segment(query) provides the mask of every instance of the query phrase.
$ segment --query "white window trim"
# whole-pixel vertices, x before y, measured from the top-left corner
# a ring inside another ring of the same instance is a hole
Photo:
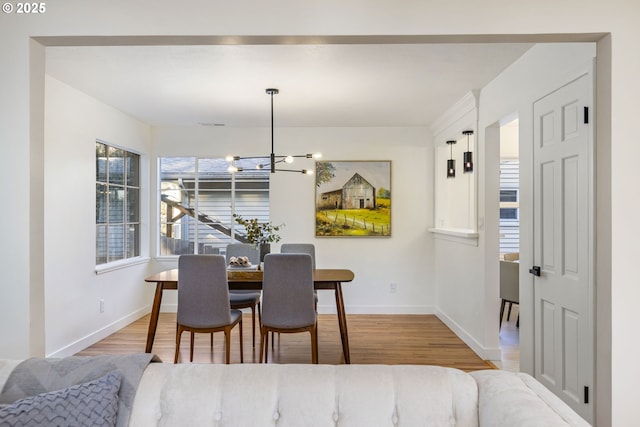
[[[134,257],[99,265],[95,267],[95,274],[99,275],[113,271],[122,269],[146,263],[150,261],[150,257],[137,256],[139,257]]]

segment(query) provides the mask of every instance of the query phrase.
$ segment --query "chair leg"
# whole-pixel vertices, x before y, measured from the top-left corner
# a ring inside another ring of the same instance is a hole
[[[263,363],[263,356],[265,356],[265,363],[266,361],[266,356],[265,354],[268,347],[268,333],[261,325],[260,334],[260,348],[259,363]]]
[[[509,304],[508,308],[507,317],[507,321],[511,320],[510,319],[510,316],[513,304],[511,302],[507,303]]]
[[[499,320],[499,327],[500,329],[501,325],[503,317],[505,305],[506,302],[503,298],[501,301],[500,315]]]
[[[243,324],[242,319],[241,317],[239,324],[239,329],[240,349],[240,360],[242,364],[243,362]],[[254,349],[255,347],[255,332],[254,334]],[[255,327],[255,323],[253,326]]]
[[[318,364],[318,341],[317,330],[315,326],[310,330],[311,336],[312,358],[312,363],[314,364]]]
[[[214,340],[214,335],[212,332],[210,335],[210,347],[212,353],[213,351]]]
[[[182,329],[179,325],[177,328],[176,337],[176,345],[174,359],[174,364],[177,364],[178,360],[180,346]]]
[[[230,364],[230,334],[231,330],[229,326],[224,330],[225,338],[225,362],[226,364]]]
[[[195,334],[196,333],[192,332],[190,334],[190,362],[193,362],[194,346],[194,338]]]
[[[253,334],[252,340],[253,348],[255,348],[255,306],[252,306],[251,308],[252,320],[252,336]]]

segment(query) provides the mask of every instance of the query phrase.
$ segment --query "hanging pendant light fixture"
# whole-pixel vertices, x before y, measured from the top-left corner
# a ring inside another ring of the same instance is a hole
[[[449,140],[445,142],[450,146],[450,159],[447,160],[447,178],[455,178],[455,160],[453,159],[452,150],[453,144],[456,144],[457,140]]]
[[[464,173],[471,172],[473,171],[473,166],[472,153],[470,150],[469,145],[469,141],[470,135],[474,135],[474,131],[470,130],[466,130],[462,132],[462,134],[467,136],[467,151],[463,153],[463,169]]]
[[[245,159],[264,159],[265,162],[256,164],[256,169],[262,169],[269,168],[271,173],[274,173],[278,171],[287,172],[295,172],[309,175],[313,174],[313,169],[285,169],[277,168],[276,164],[285,163],[290,164],[294,162],[294,158],[314,158],[316,159],[321,157],[321,153],[298,155],[276,155],[274,145],[274,121],[273,96],[279,93],[279,90],[275,88],[267,88],[266,93],[270,95],[271,107],[271,151],[269,155],[259,156],[251,156],[247,157],[239,156],[228,156],[226,159],[230,164],[227,170],[232,173],[239,172],[244,170],[236,165],[237,161]]]

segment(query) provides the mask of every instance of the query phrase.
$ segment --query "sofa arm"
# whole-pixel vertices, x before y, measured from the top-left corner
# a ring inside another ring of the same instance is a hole
[[[471,372],[478,386],[478,408],[480,425],[484,427],[489,426],[503,426],[578,427],[586,427],[591,426],[557,396],[528,374],[494,370]]]
[[[6,382],[10,375],[16,366],[22,362],[22,360],[18,360],[0,359],[0,391],[2,391]]]

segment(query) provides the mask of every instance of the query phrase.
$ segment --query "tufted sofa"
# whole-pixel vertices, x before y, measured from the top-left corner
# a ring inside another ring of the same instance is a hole
[[[389,426],[589,426],[586,422],[555,396],[529,375],[493,370],[466,373],[456,369],[432,366],[382,365],[309,365],[237,364],[231,365],[150,363],[143,370],[137,385],[128,422],[131,426],[293,426],[297,427],[328,426],[362,427]],[[13,365],[0,363],[0,388]]]
[[[527,375],[494,370],[479,371],[468,374],[455,369],[432,366],[330,365],[210,365],[185,364],[180,365],[152,364],[147,367],[138,387],[130,422],[132,426],[178,425],[327,427],[420,426],[588,426],[586,422],[533,378]]]

